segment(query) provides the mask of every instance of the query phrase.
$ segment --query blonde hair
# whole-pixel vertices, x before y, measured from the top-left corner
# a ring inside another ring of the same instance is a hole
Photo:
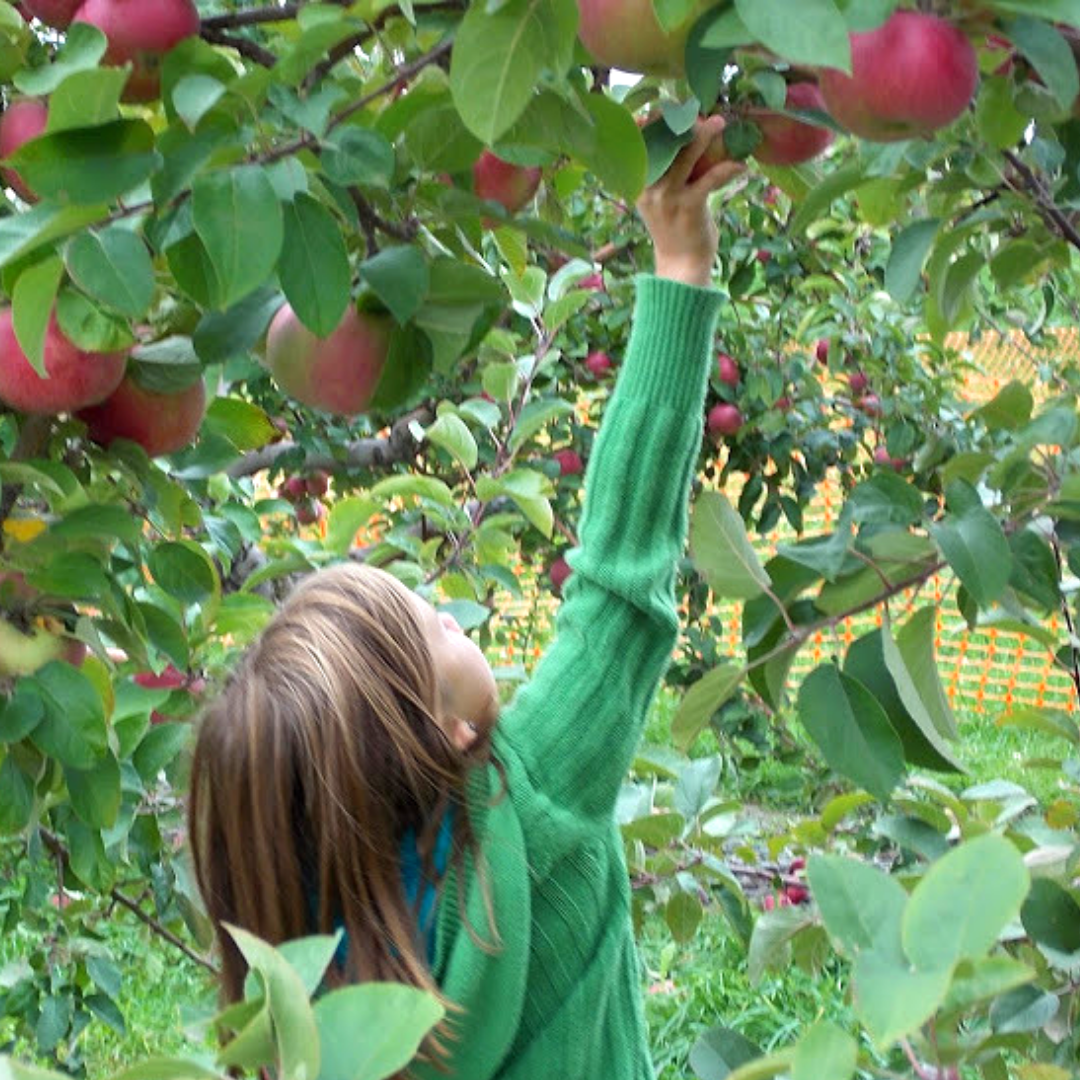
[[[275,944],[311,933],[332,933],[336,922],[348,932],[345,968],[332,967],[326,984],[376,980],[401,982],[431,991],[453,1011],[434,981],[417,928],[417,909],[407,903],[401,878],[399,844],[407,829],[415,832],[424,878],[434,881],[433,853],[444,814],[453,807],[451,871],[460,873],[467,853],[481,866],[464,790],[469,769],[490,759],[489,741],[463,755],[439,724],[439,686],[423,630],[406,588],[389,574],[351,563],[316,572],[298,586],[244,657],[219,698],[204,713],[198,732],[190,785],[189,833],[197,879],[222,951],[222,997],[230,1002],[241,998],[246,965],[222,924],[234,923]],[[428,1059],[445,1058],[448,1027],[444,1022],[425,1046]],[[489,902],[488,917],[491,940],[498,939]],[[464,890],[458,890],[459,907],[465,926]]]

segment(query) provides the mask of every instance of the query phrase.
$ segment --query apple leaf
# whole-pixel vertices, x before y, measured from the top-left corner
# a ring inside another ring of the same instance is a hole
[[[690,533],[691,550],[696,567],[706,578],[717,595],[725,598],[752,599],[771,587],[771,582],[748,538],[744,522],[722,492],[706,492],[697,501],[694,508]]]

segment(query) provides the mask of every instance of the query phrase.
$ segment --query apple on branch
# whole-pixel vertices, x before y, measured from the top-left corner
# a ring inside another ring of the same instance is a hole
[[[129,372],[116,390],[101,403],[80,411],[76,416],[87,424],[89,437],[98,444],[107,447],[120,437],[140,444],[151,458],[179,452],[194,441],[206,411],[207,401],[205,386],[201,377],[185,389],[175,392],[164,392],[142,387],[133,373]]]
[[[48,117],[48,108],[46,102],[36,98],[17,98],[9,104],[0,117],[0,158],[8,158],[25,143],[43,134],[46,128]],[[4,168],[2,172],[3,179],[25,202],[32,203],[37,202],[37,195],[22,179],[19,173],[14,168]]]
[[[31,364],[15,336],[12,311],[8,308],[0,311],[0,400],[20,412],[53,415],[74,411],[101,402],[113,392],[123,378],[126,361],[126,352],[99,354],[79,350],[59,329],[54,313],[50,316],[44,344],[44,367],[48,377],[43,379]]]
[[[286,304],[275,315],[268,332],[265,363],[280,388],[300,402],[332,414],[350,416],[364,412],[375,393],[390,348],[391,322],[388,317],[360,311],[350,304],[338,326],[328,337],[320,338],[302,324],[290,305]]]
[[[953,122],[966,110],[975,93],[979,75],[976,51],[962,31],[943,19],[920,11],[896,11],[880,28],[850,35],[853,67],[851,76],[830,67],[820,73],[820,85],[829,112],[838,123],[859,137],[874,141],[897,141],[927,135]]]
[[[131,63],[133,69],[123,91],[123,100],[130,102],[152,101],[160,96],[160,77],[164,56],[183,40],[198,35],[201,20],[193,0],[84,0],[74,14],[72,21],[90,24],[101,30],[108,42],[103,62],[107,65],[119,67]]]

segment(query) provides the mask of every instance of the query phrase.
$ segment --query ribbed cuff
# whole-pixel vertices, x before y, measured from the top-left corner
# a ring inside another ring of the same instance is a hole
[[[713,336],[722,298],[720,293],[710,288],[689,285],[648,274],[640,274],[636,280],[636,302],[632,331],[623,368],[619,376],[619,390],[622,396],[640,397],[679,408],[695,407],[701,402],[708,371],[704,358],[711,356]]]

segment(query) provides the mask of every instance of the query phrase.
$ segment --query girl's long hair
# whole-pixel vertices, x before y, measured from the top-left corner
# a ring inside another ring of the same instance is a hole
[[[439,687],[423,631],[403,585],[382,571],[347,563],[316,573],[300,584],[246,654],[223,691],[202,717],[193,761],[188,812],[190,842],[198,883],[216,933],[222,957],[222,998],[228,1003],[242,998],[246,965],[222,923],[236,924],[274,944],[343,925],[349,938],[345,967],[331,967],[326,985],[373,980],[401,982],[432,992],[452,1010],[433,979],[417,927],[417,911],[407,903],[401,877],[400,840],[408,828],[415,831],[425,879],[434,880],[433,851],[444,814],[453,807],[453,839],[450,872],[461,872],[466,853],[482,867],[464,790],[469,769],[491,757],[488,739],[466,755],[455,747],[438,722]],[[445,1060],[450,1030],[445,1022],[425,1044],[426,1059]],[[487,903],[488,937],[498,942],[491,903]],[[462,922],[479,942],[464,913],[464,890],[457,890]]]

